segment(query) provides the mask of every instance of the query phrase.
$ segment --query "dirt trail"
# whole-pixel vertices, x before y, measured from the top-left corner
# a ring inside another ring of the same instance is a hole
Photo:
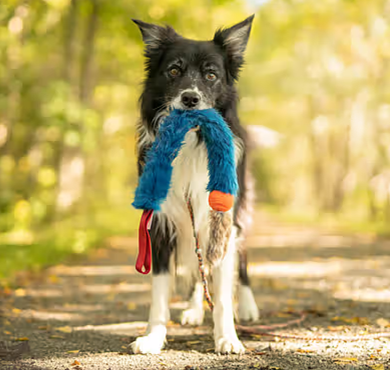
[[[0,356],[9,348],[28,339],[30,351],[18,359],[0,360],[0,369],[36,370],[41,369],[91,369],[95,370],[134,369],[268,369],[316,369],[320,370],[345,369],[390,369],[390,339],[384,339],[353,342],[349,341],[299,341],[276,339],[260,336],[241,336],[248,350],[246,355],[219,356],[214,354],[211,332],[211,315],[207,312],[205,325],[197,328],[182,327],[178,324],[181,310],[187,306],[182,296],[174,295],[171,305],[172,322],[169,326],[167,349],[157,356],[131,355],[126,353],[127,344],[135,337],[143,332],[146,326],[150,291],[150,278],[135,273],[134,266],[136,240],[127,238],[112,238],[108,246],[94,250],[86,259],[70,261],[65,265],[52,267],[42,274],[25,276],[21,281],[21,289],[3,292],[0,308],[0,347]],[[307,319],[301,326],[278,330],[282,334],[318,335],[322,334],[338,336],[368,333],[390,329],[390,242],[374,242],[368,237],[334,235],[320,230],[275,224],[259,215],[258,222],[260,231],[248,239],[250,270],[257,301],[263,312],[260,324],[283,322],[291,318],[289,312],[310,311]]]

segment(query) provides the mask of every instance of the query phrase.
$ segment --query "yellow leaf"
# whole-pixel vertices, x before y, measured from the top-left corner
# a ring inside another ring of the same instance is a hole
[[[265,338],[264,337],[260,335],[255,334],[251,334],[251,337],[255,339],[261,340]]]
[[[76,354],[80,352],[80,350],[69,350],[71,351],[67,351],[67,353]]]
[[[23,297],[26,296],[26,290],[21,288],[17,289],[15,291],[15,296],[19,297]]]
[[[17,338],[14,340],[19,341],[27,341],[30,339],[27,337],[19,337],[21,338]]]
[[[189,345],[193,345],[201,343],[201,341],[187,341],[186,344]]]
[[[369,324],[369,320],[367,318],[363,317],[358,317],[348,318],[340,316],[336,316],[331,319],[331,321],[341,321],[350,324],[354,324],[367,325]]]
[[[291,318],[291,314],[282,312],[278,312],[276,316],[282,318]]]
[[[343,326],[339,326],[331,327],[333,326],[328,326],[328,330],[332,331],[333,332],[338,331],[342,331],[346,328]]]
[[[4,331],[3,333],[7,335],[11,335],[12,333],[8,331]]]
[[[315,351],[311,350],[298,349],[297,352],[302,353],[311,353]]]
[[[129,302],[127,305],[127,309],[130,310],[134,310],[138,307],[137,306],[134,302]]]
[[[5,295],[10,295],[12,294],[12,290],[8,287],[4,287],[1,293]]]
[[[56,284],[60,281],[59,280],[58,276],[54,275],[50,275],[48,278],[49,282],[51,282],[52,284]]]
[[[355,362],[359,360],[356,358],[352,358],[346,357],[344,358],[340,358],[333,360],[336,362],[344,363],[347,362]]]
[[[12,311],[13,313],[18,315],[19,314],[21,313],[21,310],[17,308],[13,308]]]
[[[53,339],[66,339],[62,336],[58,335],[51,335],[50,338]]]
[[[81,363],[77,360],[75,360],[72,364],[71,366],[79,366],[80,364]]]
[[[107,295],[107,300],[112,302],[113,301],[114,301],[116,297],[116,293],[114,292],[112,292]]]
[[[376,370],[385,370],[385,368],[383,364],[378,364],[380,365],[373,365],[372,364],[371,369]]]
[[[354,324],[365,325],[369,325],[370,322],[369,322],[368,318],[364,317],[352,317],[354,318],[350,319],[350,322]]]
[[[376,320],[377,325],[379,325],[381,327],[389,327],[390,325],[389,321],[383,318],[380,318]]]
[[[55,328],[55,330],[63,333],[70,333],[72,332],[72,328],[69,326],[65,326],[63,327],[59,327]]]

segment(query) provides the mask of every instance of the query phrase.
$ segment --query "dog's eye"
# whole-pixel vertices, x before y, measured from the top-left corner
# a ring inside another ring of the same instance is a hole
[[[180,70],[178,68],[174,67],[170,69],[169,68],[169,73],[172,77],[176,77],[180,75]]]
[[[215,81],[217,78],[216,74],[212,73],[213,72],[208,72],[205,76],[207,80],[211,81]]]

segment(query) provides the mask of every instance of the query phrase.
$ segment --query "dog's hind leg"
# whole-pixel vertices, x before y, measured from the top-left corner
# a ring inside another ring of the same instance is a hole
[[[239,284],[238,298],[239,302],[238,307],[238,315],[240,320],[247,321],[257,321],[259,318],[259,311],[250,284],[247,268],[247,252],[244,243],[246,232],[251,226],[253,221],[252,218],[254,211],[253,207],[255,195],[254,180],[250,172],[245,169],[245,161],[242,161],[238,167],[238,179],[240,186],[240,191],[235,206],[234,219],[234,223],[238,230],[237,241],[237,246],[239,257],[239,263],[238,267],[239,271]]]
[[[189,304],[189,308],[183,311],[182,314],[181,321],[182,325],[188,324],[189,325],[198,326],[202,324],[204,319],[203,296],[203,285],[201,282],[197,282],[194,287]]]
[[[240,284],[239,289],[239,297],[238,314],[240,320],[249,321],[257,321],[259,318],[259,311],[251,288],[247,270],[247,253],[245,249],[241,248],[239,252],[239,280]]]
[[[235,277],[236,236],[236,228],[233,226],[225,258],[217,265],[213,269],[214,301],[215,305],[213,313],[214,325],[215,352],[219,353],[244,353],[245,349],[237,336],[234,324],[233,303],[233,289]]]
[[[153,220],[150,234],[152,243],[153,265],[152,290],[152,300],[149,315],[149,321],[147,335],[136,339],[131,345],[131,348],[134,353],[153,354],[159,354],[164,345],[166,337],[166,326],[170,318],[169,307],[171,276],[169,266],[171,255],[176,245],[176,237],[174,228],[165,215],[159,214]]]

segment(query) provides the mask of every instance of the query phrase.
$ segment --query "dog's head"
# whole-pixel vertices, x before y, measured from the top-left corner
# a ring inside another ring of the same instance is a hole
[[[187,109],[200,109],[215,108],[222,111],[225,105],[230,103],[235,96],[234,83],[237,79],[244,60],[244,53],[248,40],[254,15],[230,28],[218,30],[211,41],[196,41],[184,38],[176,33],[174,29],[168,26],[162,27],[137,20],[133,20],[140,28],[145,45],[146,69],[145,89],[142,98],[142,109],[144,117],[150,122],[154,120],[168,108]]]

